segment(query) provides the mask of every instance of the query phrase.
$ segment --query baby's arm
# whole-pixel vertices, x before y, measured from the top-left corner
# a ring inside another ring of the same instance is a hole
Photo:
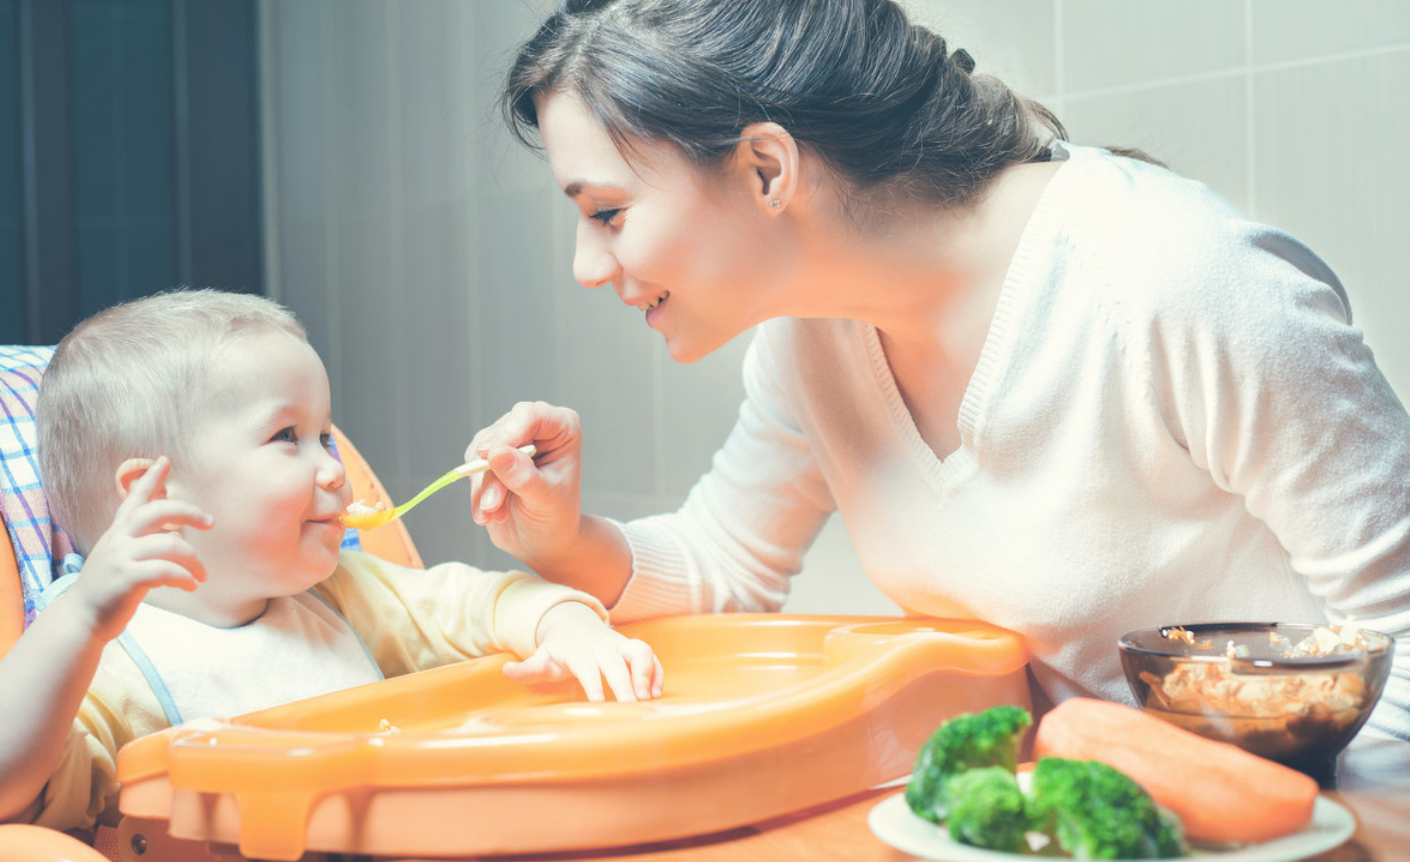
[[[0,823],[28,814],[60,758],[66,737],[96,671],[104,646],[122,631],[150,587],[169,585],[193,591],[206,575],[188,540],[168,527],[210,528],[210,517],[190,504],[161,498],[160,492],[170,464],[161,457],[139,478],[133,481],[108,530],[95,544],[76,583],[46,607],[9,652],[0,659],[0,691],[6,692],[0,711]]]
[[[575,601],[565,601],[551,607],[540,620],[537,631],[537,649],[528,659],[507,663],[503,671],[512,680],[523,682],[566,679],[571,676],[578,680],[590,701],[601,701],[605,697],[603,683],[604,678],[618,702],[659,697],[662,690],[663,672],[660,662],[646,643],[628,638],[613,630],[588,605]]]

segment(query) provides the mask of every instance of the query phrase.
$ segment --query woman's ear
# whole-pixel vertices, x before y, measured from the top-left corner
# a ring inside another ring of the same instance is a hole
[[[154,458],[135,457],[124,460],[117,469],[115,476],[119,500],[125,500],[130,490],[131,484],[143,475],[155,462]],[[156,489],[153,495],[153,499],[163,499],[167,496],[165,486]]]
[[[749,186],[750,193],[765,213],[776,216],[786,209],[798,191],[801,166],[799,149],[796,141],[786,129],[774,122],[756,122],[745,127],[736,146],[735,164]]]

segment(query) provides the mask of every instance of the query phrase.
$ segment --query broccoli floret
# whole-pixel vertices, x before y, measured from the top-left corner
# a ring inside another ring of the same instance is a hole
[[[1142,787],[1123,773],[1103,763],[1055,758],[1041,758],[1034,769],[1027,806],[1030,830],[1046,833],[1066,852],[1077,859],[1154,859],[1183,855],[1186,850],[1179,820],[1162,810]]]
[[[960,843],[1010,853],[1026,852],[1028,848],[1025,835],[1029,825],[1023,796],[1013,772],[997,766],[968,770],[949,783],[951,800],[949,814],[945,821],[952,838]]]
[[[1024,732],[1032,723],[1030,712],[1018,706],[998,706],[976,714],[959,715],[942,724],[922,748],[905,795],[908,806],[919,816],[934,823],[941,823],[949,816],[952,803],[951,782],[965,771],[987,767],[1000,767],[1010,773],[1016,770],[1019,746]]]

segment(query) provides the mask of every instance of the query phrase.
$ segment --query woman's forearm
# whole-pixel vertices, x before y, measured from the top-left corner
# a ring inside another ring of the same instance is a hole
[[[631,577],[633,561],[630,547],[619,529],[604,518],[584,515],[578,535],[571,541],[560,546],[554,557],[526,561],[542,578],[580,590],[596,597],[609,609],[617,602]]]

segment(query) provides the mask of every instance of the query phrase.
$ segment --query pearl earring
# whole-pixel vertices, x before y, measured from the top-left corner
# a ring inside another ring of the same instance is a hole
[[[782,203],[779,199],[775,198],[769,201],[769,205],[770,209],[776,212],[781,211],[782,207],[783,207]]]

